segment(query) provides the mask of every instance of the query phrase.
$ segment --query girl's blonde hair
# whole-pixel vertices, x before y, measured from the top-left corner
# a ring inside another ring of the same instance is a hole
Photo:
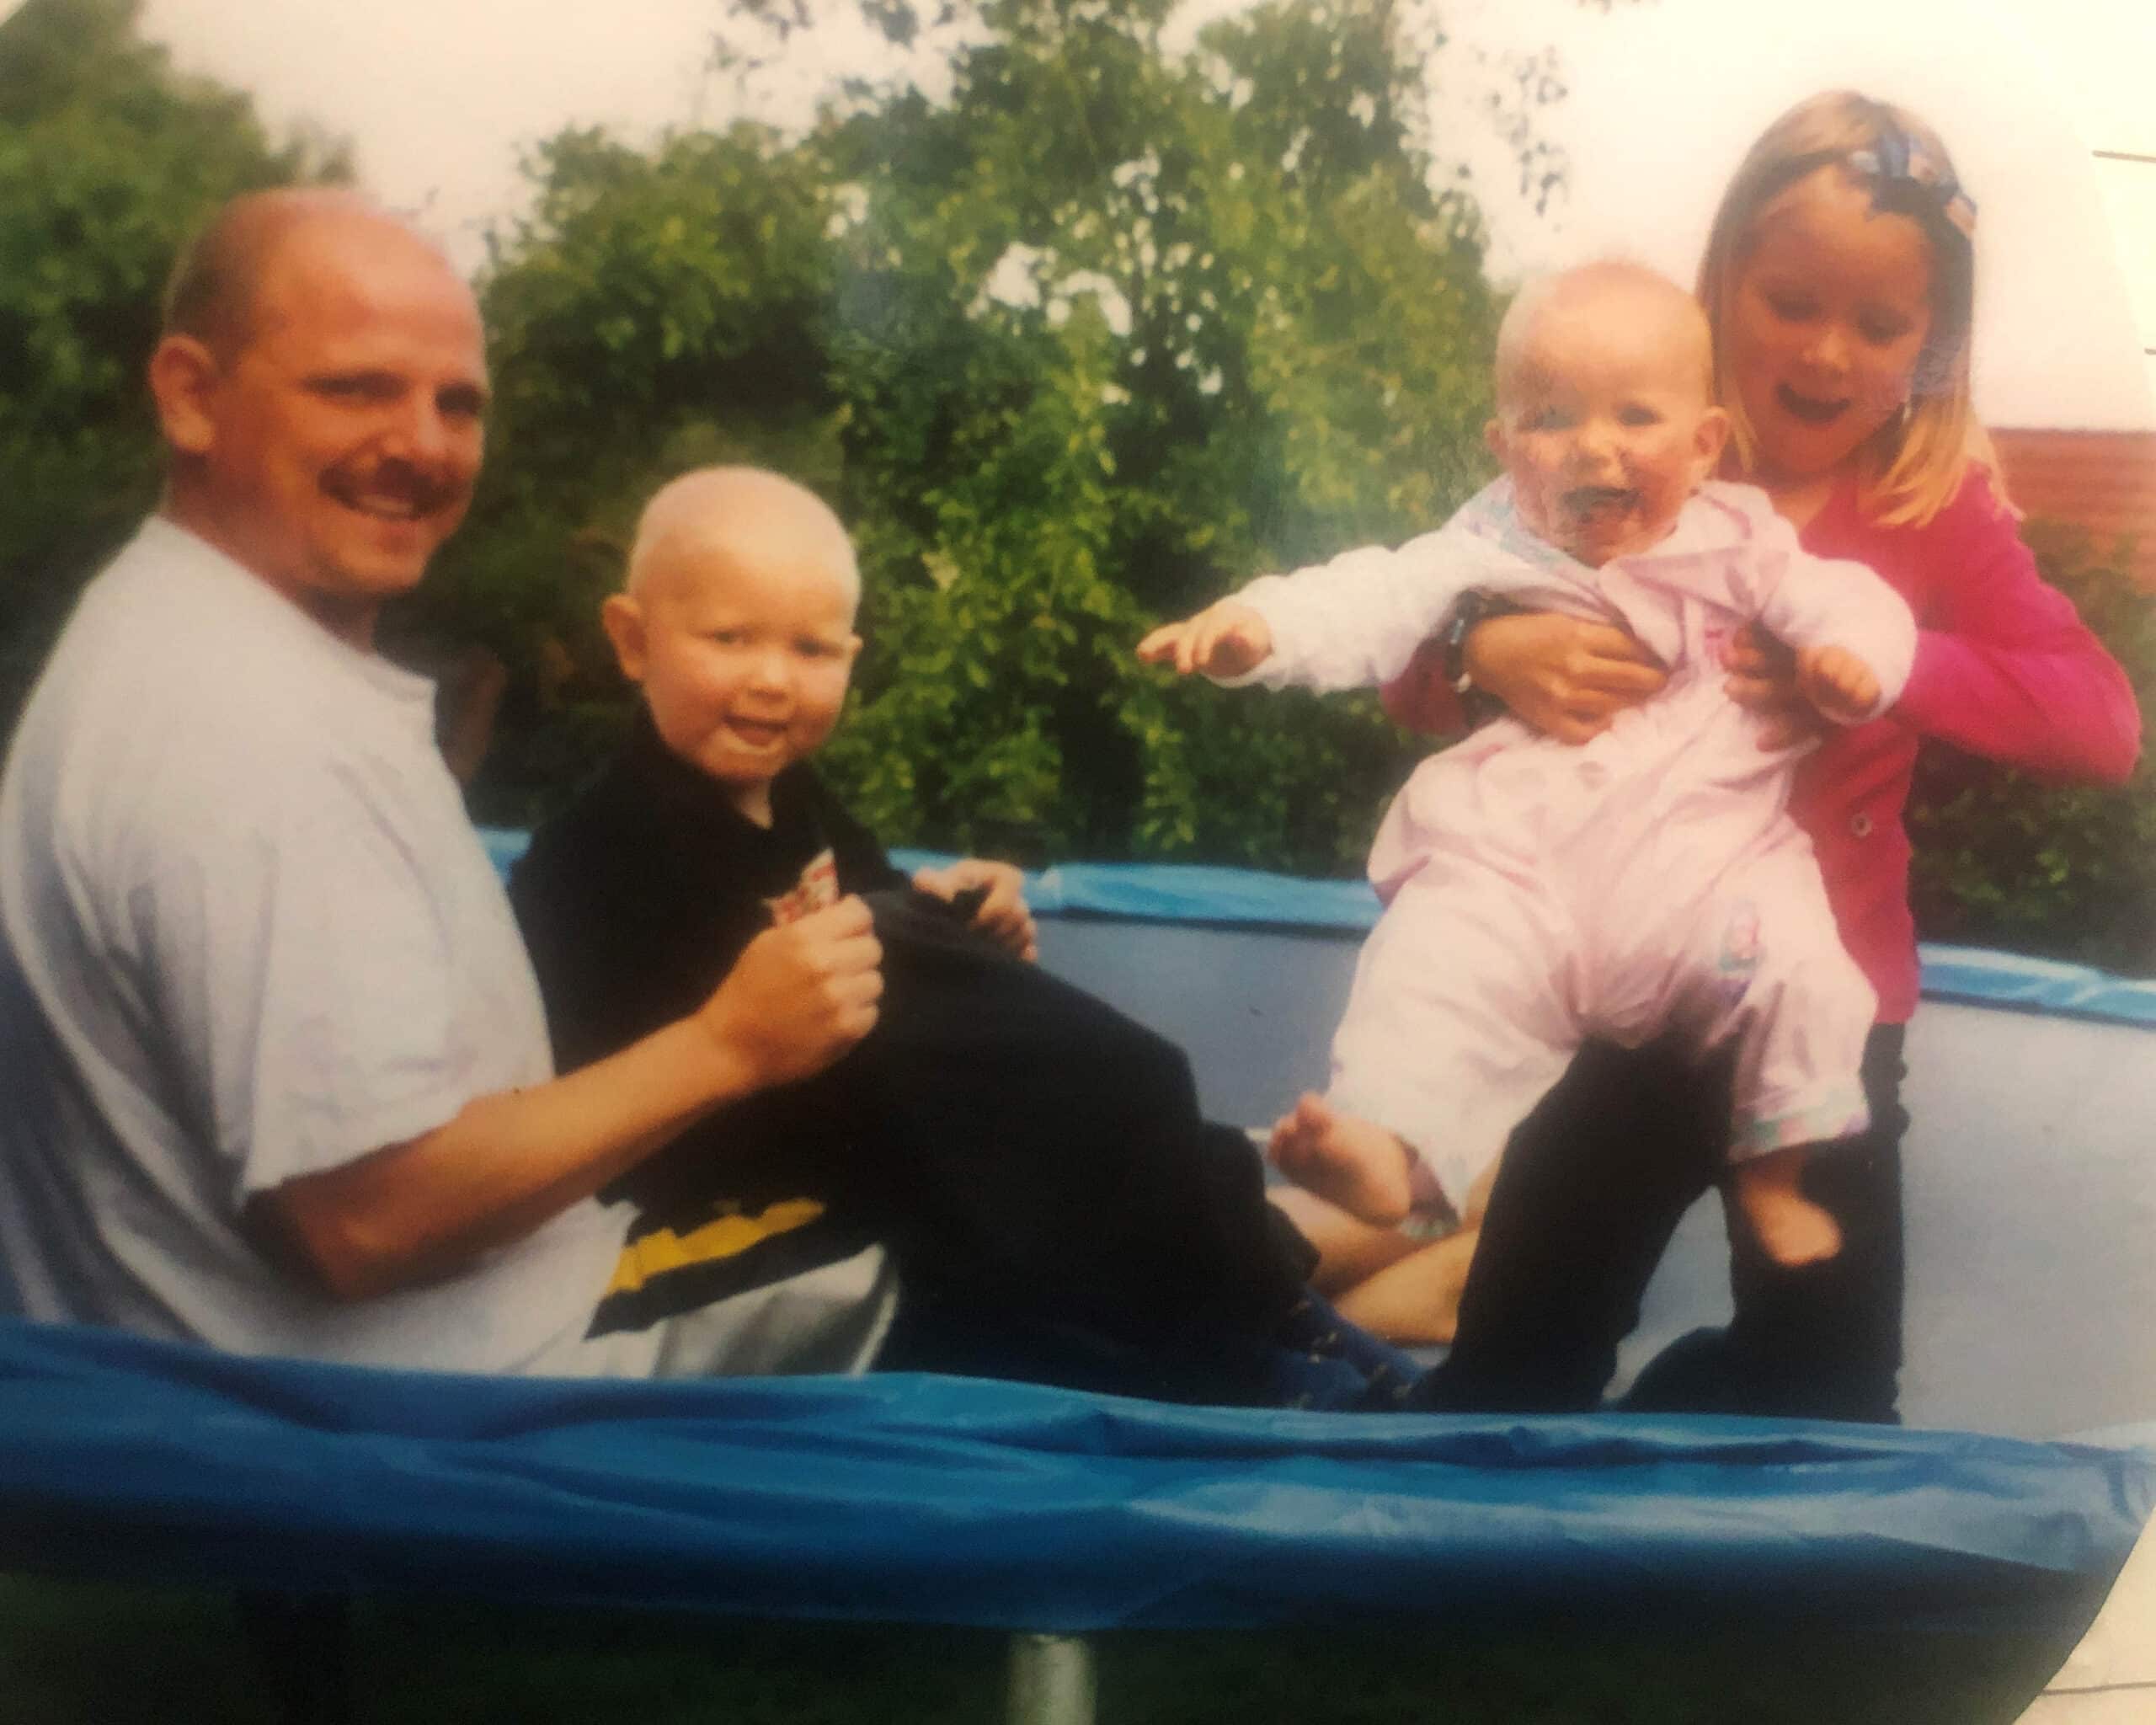
[[[1758,441],[1727,371],[1726,328],[1738,276],[1756,241],[1758,217],[1780,195],[1822,166],[1838,165],[1873,185],[1874,207],[1909,216],[1923,227],[1932,246],[1931,326],[1914,370],[1910,401],[1857,452],[1865,513],[1883,523],[1923,525],[1957,492],[1972,458],[1997,473],[1972,406],[1970,341],[1973,302],[1973,203],[1961,191],[1943,142],[1929,126],[1907,110],[1844,90],[1813,96],[1783,115],[1762,134],[1736,170],[1716,214],[1700,267],[1697,289],[1715,339],[1716,393],[1729,414],[1736,458],[1748,473],[1757,462]]]

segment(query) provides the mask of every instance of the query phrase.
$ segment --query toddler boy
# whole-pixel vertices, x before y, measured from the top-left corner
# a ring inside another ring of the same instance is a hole
[[[1035,934],[1014,868],[972,858],[906,882],[808,764],[838,720],[855,655],[858,579],[847,535],[828,508],[800,486],[752,468],[713,468],[678,478],[654,497],[640,526],[626,590],[606,601],[604,627],[644,707],[627,747],[569,808],[536,833],[510,884],[562,1062],[581,1063],[636,1039],[705,994],[759,930],[853,893],[867,898],[882,948],[883,997],[875,1028],[830,1069],[714,1115],[641,1165],[611,1195],[632,1199],[643,1217],[632,1234],[648,1274],[623,1277],[599,1319],[626,1327],[882,1242],[899,1261],[902,1363],[1185,1398],[1354,1403],[1377,1363],[1410,1375],[1374,1342],[1360,1364],[1342,1357],[1350,1337],[1311,1350],[1337,1324],[1305,1295],[1310,1249],[1264,1200],[1261,1173],[1240,1134],[1201,1119],[1186,1060],[1171,1044],[1032,964]]]

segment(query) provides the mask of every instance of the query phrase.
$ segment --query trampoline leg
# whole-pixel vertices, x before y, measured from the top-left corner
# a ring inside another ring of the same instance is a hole
[[[1022,1632],[1012,1637],[1011,1645],[1008,1725],[1095,1725],[1096,1684],[1093,1649],[1084,1637]]]

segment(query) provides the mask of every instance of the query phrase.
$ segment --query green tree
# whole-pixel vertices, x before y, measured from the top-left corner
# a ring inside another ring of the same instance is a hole
[[[165,54],[136,35],[139,0],[30,0],[0,24],[0,469],[8,482],[0,505],[0,729],[7,726],[55,624],[85,576],[154,500],[161,458],[141,379],[155,338],[160,286],[184,238],[225,198],[248,188],[343,175],[343,152],[312,136],[272,142],[244,95],[173,72]]]
[[[541,158],[538,211],[504,241],[485,294],[499,344],[501,513],[524,523],[525,637],[575,638],[584,624],[548,605],[569,546],[617,547],[633,501],[691,452],[790,451],[793,468],[821,477],[857,530],[870,592],[857,708],[830,757],[867,816],[896,837],[1034,853],[1203,855],[1307,868],[1352,867],[1410,749],[1364,703],[1232,698],[1139,669],[1129,649],[1150,620],[1202,602],[1252,573],[1434,523],[1478,478],[1494,301],[1481,279],[1480,221],[1464,196],[1433,190],[1425,120],[1389,5],[1295,0],[1214,29],[1190,56],[1161,48],[1166,0],[1113,8],[998,0],[977,8],[942,101],[905,88],[851,89],[802,141],[749,131],[676,139],[644,155],[589,136],[559,140]],[[470,596],[497,571],[499,632],[520,558],[503,545],[461,553]],[[536,788],[496,777],[503,809]]]
[[[567,131],[538,147],[528,165],[537,191],[531,213],[492,238],[493,259],[479,285],[495,389],[487,463],[470,518],[419,593],[388,620],[385,638],[415,657],[443,643],[480,644],[510,668],[512,692],[473,804],[482,818],[522,821],[567,791],[619,736],[627,705],[609,679],[597,621],[600,598],[616,584],[640,503],[666,477],[706,461],[759,461],[833,491],[842,464],[837,429],[844,410],[829,374],[836,259],[829,231],[834,193],[828,164],[812,148],[782,147],[770,131],[744,125],[720,133],[687,132],[639,152],[591,131]]]

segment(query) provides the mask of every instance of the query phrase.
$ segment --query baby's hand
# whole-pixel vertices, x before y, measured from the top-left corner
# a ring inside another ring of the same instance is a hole
[[[1150,633],[1139,644],[1136,655],[1145,663],[1171,662],[1180,675],[1198,672],[1214,677],[1237,677],[1254,669],[1270,655],[1273,645],[1268,625],[1253,607],[1232,599],[1218,602],[1185,622],[1165,625]]]
[[[963,858],[942,869],[922,869],[912,878],[915,888],[947,901],[969,888],[984,889],[985,895],[971,923],[1019,958],[1031,960],[1038,957],[1035,923],[1023,897],[1023,878],[1020,870],[1007,863],[979,858]]]
[[[1876,676],[1863,661],[1844,648],[1828,646],[1801,651],[1797,656],[1796,675],[1799,689],[1823,717],[1834,723],[1847,725],[1859,724],[1870,717],[1881,692]]]

